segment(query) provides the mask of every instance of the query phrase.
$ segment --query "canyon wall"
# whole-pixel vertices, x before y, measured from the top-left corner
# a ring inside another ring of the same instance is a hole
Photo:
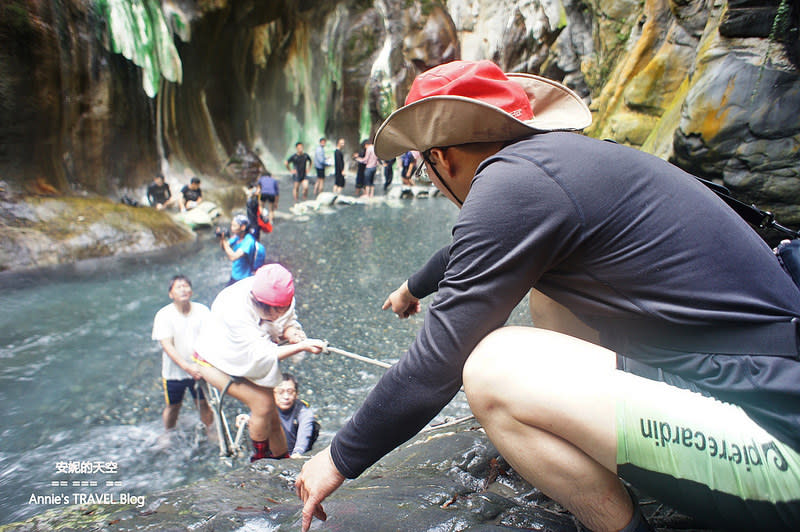
[[[123,190],[142,188],[157,171],[181,182],[193,174],[209,179],[235,179],[236,145],[243,145],[277,172],[297,141],[314,145],[319,137],[344,138],[353,151],[404,98],[416,73],[451,59],[491,58],[507,70],[535,72],[567,83],[587,100],[594,112],[594,124],[586,133],[639,147],[667,159],[700,176],[723,182],[744,200],[775,211],[783,223],[800,225],[800,156],[800,95],[798,27],[800,8],[787,0],[452,0],[444,2],[413,0],[338,1],[168,0],[6,0],[0,8],[0,193],[94,193],[113,197]]]

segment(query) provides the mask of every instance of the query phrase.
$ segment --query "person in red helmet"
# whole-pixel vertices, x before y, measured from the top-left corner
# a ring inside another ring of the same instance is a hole
[[[567,509],[589,530],[652,531],[627,487],[633,486],[714,529],[800,530],[800,291],[761,237],[702,182],[672,164],[638,150],[574,133],[590,124],[592,115],[580,97],[559,83],[529,74],[506,73],[489,61],[453,61],[424,72],[413,81],[405,106],[391,114],[375,134],[375,155],[385,160],[411,149],[419,150],[432,183],[460,209],[450,243],[388,297],[383,306],[403,318],[421,311],[420,299],[433,294],[420,332],[398,363],[387,371],[330,445],[305,464],[294,486],[304,503],[302,528],[307,531],[313,517],[326,518],[321,502],[347,478],[354,478],[426,425],[463,386],[472,410],[496,448],[521,476]],[[505,327],[511,312],[528,293],[535,327]]]
[[[228,386],[227,393],[243,402],[250,410],[249,432],[254,448],[253,461],[263,458],[286,457],[288,448],[275,404],[273,389],[283,380],[278,361],[302,352],[321,353],[326,347],[325,341],[307,338],[295,313],[294,282],[291,273],[280,264],[267,264],[258,269],[254,275],[223,289],[215,299],[195,344],[195,359],[199,362],[201,375],[207,382],[221,390]]]

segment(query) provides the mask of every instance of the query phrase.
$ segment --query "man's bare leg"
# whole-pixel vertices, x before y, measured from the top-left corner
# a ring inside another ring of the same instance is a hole
[[[165,429],[168,430],[175,428],[179,415],[181,407],[180,403],[176,404],[172,404],[166,405],[162,413],[162,417]]]
[[[546,329],[562,333],[594,343],[598,343],[599,333],[587,325],[579,319],[568,309],[542,293],[535,289],[531,289],[529,296],[529,307],[532,321],[535,327]]]
[[[213,413],[206,399],[198,399],[196,403],[200,416],[201,422],[208,427],[212,426],[214,422]]]
[[[274,394],[272,388],[261,387],[245,379],[245,380],[231,384],[226,393],[244,403],[252,411],[248,427],[251,439],[257,442],[269,440],[270,450],[274,456],[282,456],[287,453],[288,447],[274,400]],[[200,371],[206,381],[220,390],[224,389],[230,380],[230,376],[213,367],[201,366]]]
[[[464,370],[464,385],[471,408],[502,455],[528,481],[572,512],[586,526],[594,531],[620,530],[629,523],[633,514],[633,504],[616,473],[615,391],[621,379],[631,377],[615,369],[615,354],[599,346],[551,331],[522,327],[507,327],[496,331],[485,338],[470,355]]]

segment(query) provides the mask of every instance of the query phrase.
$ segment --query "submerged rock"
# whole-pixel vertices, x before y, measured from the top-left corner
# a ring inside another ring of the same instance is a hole
[[[314,521],[313,529],[352,531],[483,530],[516,529],[567,532],[584,530],[569,513],[518,476],[500,456],[476,421],[466,420],[451,426],[443,426],[421,434],[389,455],[359,478],[345,483],[324,504],[329,519],[325,522]],[[114,504],[87,504],[49,511],[27,521],[8,525],[8,531],[39,531],[65,529],[118,529],[152,531],[175,530],[299,530],[302,507],[294,491],[294,481],[304,461],[298,458],[279,461],[264,460],[236,469],[225,475],[175,490],[139,497],[128,504],[121,504],[118,495]],[[651,522],[660,529],[692,528],[691,520],[644,497],[642,505]]]

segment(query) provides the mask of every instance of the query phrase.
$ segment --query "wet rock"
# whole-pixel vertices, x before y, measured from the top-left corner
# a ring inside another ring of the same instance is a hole
[[[456,425],[423,433],[389,455],[359,478],[345,483],[325,504],[328,520],[314,525],[315,530],[367,530],[374,531],[419,530],[469,530],[528,529],[567,532],[584,530],[568,512],[534,489],[503,463],[474,420]],[[8,525],[7,531],[48,531],[66,523],[78,529],[109,527],[150,531],[195,529],[221,531],[267,529],[277,531],[298,529],[302,507],[293,490],[293,483],[304,461],[288,459],[281,461],[264,460],[231,470],[228,474],[182,488],[147,496],[140,506],[119,504],[75,506],[51,511],[24,522]],[[646,513],[663,529],[692,527],[692,520],[645,500]]]

